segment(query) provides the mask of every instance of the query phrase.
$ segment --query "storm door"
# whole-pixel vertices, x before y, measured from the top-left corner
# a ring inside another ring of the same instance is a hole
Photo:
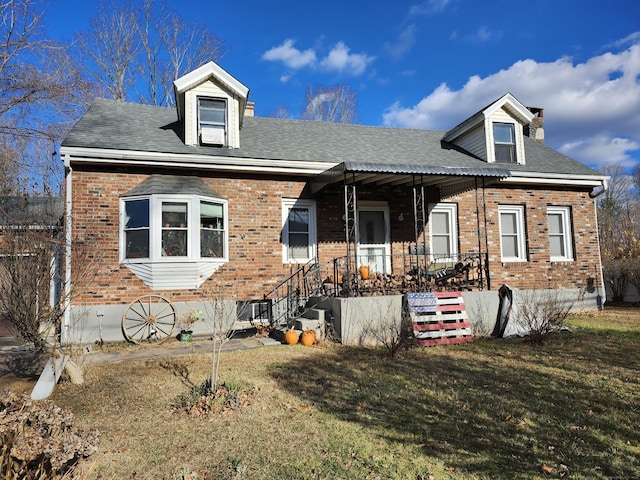
[[[364,265],[368,266],[371,272],[391,273],[390,246],[389,209],[387,204],[382,202],[374,204],[362,204],[358,205],[358,244],[357,248],[358,260],[358,267]]]

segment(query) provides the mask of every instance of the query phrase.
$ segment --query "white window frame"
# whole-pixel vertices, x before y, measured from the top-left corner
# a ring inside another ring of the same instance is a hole
[[[552,234],[549,228],[550,261],[574,261],[573,246],[573,238],[571,222],[571,207],[555,206],[548,206],[547,211],[547,216],[554,215],[559,215],[561,218],[561,223],[563,230],[558,236],[562,238],[562,243],[565,254],[563,255],[553,255],[551,251],[551,238]]]
[[[203,124],[218,127],[222,126],[224,132],[222,145],[228,145],[229,125],[229,121],[228,102],[226,98],[222,97],[198,96],[196,97],[197,129],[197,140],[199,145],[207,145],[201,138]],[[224,103],[224,122],[209,122],[201,120],[201,101],[218,101]]]
[[[492,123],[493,153],[494,153],[494,163],[505,164],[519,164],[518,155],[518,138],[516,126],[514,123],[508,122],[499,122],[497,121]],[[513,141],[509,143],[497,141],[495,134],[495,127],[499,125],[509,126],[511,130],[512,136]],[[511,146],[512,157],[512,161],[506,162],[498,161],[497,156],[497,145],[506,145]]]
[[[458,258],[458,234],[457,227],[458,221],[457,208],[457,204],[453,203],[438,203],[429,205],[429,219],[428,217],[429,226],[430,252],[432,256],[432,261],[439,262],[447,262],[456,261]],[[446,213],[448,216],[449,236],[448,241],[450,253],[448,257],[442,256],[434,251],[434,240],[433,242],[434,233],[432,227],[432,217],[433,213]]]
[[[195,195],[181,195],[153,194],[140,196],[124,197],[120,199],[120,225],[119,229],[120,241],[120,250],[119,255],[121,263],[136,263],[165,262],[169,263],[202,262],[223,263],[228,261],[229,250],[228,227],[228,203],[225,199]],[[126,202],[135,200],[149,200],[149,258],[126,258],[125,231],[126,220],[125,215],[125,208]],[[162,202],[181,203],[187,203],[187,256],[168,256],[162,255]],[[200,205],[201,201],[223,205],[223,243],[224,253],[222,257],[200,257]]]
[[[500,205],[498,209],[500,229],[500,240],[501,256],[502,262],[527,262],[525,218],[525,207],[522,205]],[[518,250],[518,256],[504,256],[503,240],[505,233],[503,233],[502,214],[515,214],[516,218],[516,230],[515,234],[516,238],[516,243]]]
[[[314,200],[298,199],[282,198],[282,254],[283,264],[300,264],[307,263],[317,257],[317,238],[316,215],[316,204]],[[307,209],[309,212],[309,232],[308,230],[309,239],[308,250],[309,254],[309,258],[292,258],[289,254],[289,214],[292,208]]]

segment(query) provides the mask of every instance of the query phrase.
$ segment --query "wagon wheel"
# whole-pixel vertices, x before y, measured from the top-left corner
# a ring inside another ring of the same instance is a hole
[[[125,338],[129,341],[136,344],[145,343],[160,343],[166,340],[174,330],[176,322],[176,312],[174,307],[168,300],[161,296],[157,295],[146,295],[138,298],[129,305],[124,314],[122,320],[122,328]]]

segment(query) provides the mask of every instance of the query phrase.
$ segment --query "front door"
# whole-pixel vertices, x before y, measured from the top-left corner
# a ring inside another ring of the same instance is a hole
[[[380,202],[368,204],[366,203],[358,205],[358,263],[357,267],[364,265],[368,266],[372,272],[391,273],[390,251],[389,214],[389,209],[386,203]]]

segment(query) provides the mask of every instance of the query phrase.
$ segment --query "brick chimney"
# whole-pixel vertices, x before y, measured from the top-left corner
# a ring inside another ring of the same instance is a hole
[[[527,107],[528,110],[536,116],[532,120],[528,126],[525,126],[524,130],[524,134],[544,145],[544,136],[543,113],[543,109],[535,107]]]
[[[254,102],[247,102],[245,107],[244,116],[249,116],[253,117],[254,115],[255,110],[255,106]]]

